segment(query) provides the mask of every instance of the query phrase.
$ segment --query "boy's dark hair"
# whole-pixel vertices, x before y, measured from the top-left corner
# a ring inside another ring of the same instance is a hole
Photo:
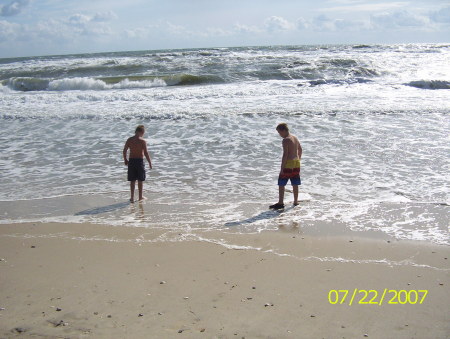
[[[136,128],[135,133],[143,133],[145,132],[145,128],[144,125],[138,125]]]
[[[285,123],[281,123],[277,125],[276,130],[279,131],[285,131],[289,132],[289,128],[287,124]]]

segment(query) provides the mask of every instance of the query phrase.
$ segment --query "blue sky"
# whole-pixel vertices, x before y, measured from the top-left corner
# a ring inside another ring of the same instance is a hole
[[[135,50],[178,48],[258,45],[303,44],[446,42],[450,42],[450,0],[377,1],[359,0],[197,0],[65,0],[0,0],[0,57]]]

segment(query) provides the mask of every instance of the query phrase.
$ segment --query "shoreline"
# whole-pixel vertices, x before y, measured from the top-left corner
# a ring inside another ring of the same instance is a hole
[[[269,202],[246,202],[237,208],[228,202],[221,204],[199,204],[189,201],[178,204],[168,204],[164,201],[153,202],[153,199],[157,200],[155,192],[150,192],[148,197],[151,201],[130,204],[128,200],[110,197],[105,194],[70,195],[40,199],[13,201],[0,201],[0,208],[5,211],[0,225],[32,223],[97,224],[145,228],[161,232],[165,230],[177,230],[173,233],[184,233],[188,231],[200,232],[207,231],[252,233],[280,231],[289,229],[310,236],[332,235],[338,237],[352,236],[397,241],[416,241],[450,246],[447,219],[448,205],[431,203],[427,204],[416,202],[401,203],[397,202],[384,202],[374,203],[366,213],[367,220],[362,219],[362,212],[351,222],[340,216],[327,216],[321,219],[320,208],[314,200],[303,200],[300,208],[289,205],[281,213],[267,209]],[[415,220],[411,225],[404,222],[406,213],[431,215],[432,222]],[[386,227],[381,225],[377,215],[385,215],[396,222]],[[217,217],[211,218],[212,212]]]
[[[29,223],[23,224],[0,225],[0,308],[0,337],[91,338],[171,338],[177,336],[188,338],[365,338],[445,338],[450,330],[449,319],[450,247],[417,242],[341,236],[310,236],[291,230],[269,231],[256,234],[237,234],[214,231],[185,235],[184,241],[164,241],[165,234],[157,230],[90,224]],[[385,304],[381,305],[357,304],[329,304],[328,295],[330,290],[346,289],[352,291],[356,288],[362,290],[429,290],[423,304]]]

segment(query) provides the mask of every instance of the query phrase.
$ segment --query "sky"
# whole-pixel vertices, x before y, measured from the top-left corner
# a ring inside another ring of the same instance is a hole
[[[354,43],[379,43],[450,42],[450,0],[375,1],[371,0],[145,0],[0,0],[0,58],[8,57],[138,50],[274,45],[331,44]]]

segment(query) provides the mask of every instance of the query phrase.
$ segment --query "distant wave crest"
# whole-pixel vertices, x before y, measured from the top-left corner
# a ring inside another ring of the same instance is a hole
[[[96,78],[84,77],[80,77],[57,79],[49,79],[20,77],[12,78],[3,81],[1,85],[10,89],[17,91],[59,91],[82,90],[101,90],[116,89],[139,88],[146,88],[172,86],[176,86],[197,85],[209,83],[219,83],[224,81],[218,77],[208,76],[198,76],[187,74],[173,75],[157,77],[153,76],[133,76],[111,77]]]
[[[419,81],[412,81],[406,84],[406,85],[422,89],[450,89],[450,81],[436,80],[431,80],[427,81],[425,80],[421,80]]]

